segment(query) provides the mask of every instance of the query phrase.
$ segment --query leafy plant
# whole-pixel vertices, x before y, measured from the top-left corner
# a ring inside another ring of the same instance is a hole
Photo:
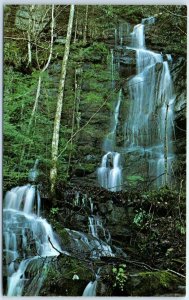
[[[139,211],[135,211],[137,212],[134,218],[133,223],[137,225],[135,226],[141,227],[145,224],[143,223],[148,220],[149,218],[150,220],[151,215],[144,210],[142,210],[141,207]]]
[[[50,211],[50,213],[54,216],[58,214],[59,210],[59,208],[58,207],[54,208],[56,207],[52,207]]]
[[[122,291],[124,290],[124,286],[126,282],[127,278],[126,271],[126,265],[124,264],[122,264],[117,267],[114,266],[112,269],[113,274],[115,277],[115,282],[113,286],[116,287],[116,286]]]
[[[182,235],[185,235],[186,234],[186,230],[185,225],[184,227],[182,223],[181,225],[181,222],[177,220],[176,223],[175,228],[176,226],[177,231]]]

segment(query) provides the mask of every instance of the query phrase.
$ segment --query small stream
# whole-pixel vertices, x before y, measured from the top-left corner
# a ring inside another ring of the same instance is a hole
[[[35,185],[28,184],[24,186],[14,188],[7,192],[5,196],[3,214],[3,224],[4,252],[7,269],[7,296],[21,296],[23,291],[25,282],[25,272],[28,265],[40,258],[52,257],[56,256],[62,251],[59,244],[54,235],[50,224],[45,219],[40,216],[40,195]],[[43,278],[43,274],[41,271],[41,276],[38,280],[42,285]],[[35,296],[38,292],[37,290],[34,293]]]

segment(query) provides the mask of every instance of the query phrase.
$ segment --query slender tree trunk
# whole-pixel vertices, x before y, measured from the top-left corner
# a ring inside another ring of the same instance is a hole
[[[73,137],[72,139],[74,133],[75,121],[76,104],[77,98],[77,81],[76,68],[75,71],[75,95],[73,108],[72,121],[72,128],[70,142],[71,147],[70,148],[69,156],[68,160],[67,173],[67,177],[69,174],[71,161],[72,155]]]
[[[85,20],[84,29],[83,38],[83,42],[86,43],[87,41],[87,29],[88,15],[88,5],[86,5],[86,9]]]
[[[28,44],[28,62],[27,66],[31,65],[32,60],[31,45],[31,41],[32,25],[32,12],[34,8],[33,5],[30,8],[30,12],[28,24],[27,36]]]
[[[49,56],[47,62],[44,66],[40,73],[38,81],[38,85],[36,95],[35,101],[31,115],[31,117],[29,123],[29,128],[27,129],[30,129],[34,115],[38,105],[39,96],[40,96],[41,85],[42,75],[47,69],[50,63],[52,57],[53,47],[53,43],[54,25],[54,5],[52,5],[52,13],[51,30],[51,38],[50,47]]]
[[[67,67],[67,63],[69,54],[71,37],[74,15],[74,5],[71,5],[70,9],[70,13],[68,25],[66,41],[64,55],[62,63],[62,68],[60,80],[59,85],[56,115],[55,113],[54,128],[52,142],[52,167],[50,171],[51,189],[52,194],[54,191],[56,181],[57,177],[57,169],[58,151],[59,139],[60,123],[62,110],[64,91],[65,82]]]
[[[29,66],[30,65],[32,61],[31,46],[31,38],[29,30],[28,30],[27,34],[28,38],[28,62],[27,66]]]
[[[75,69],[75,96],[73,109],[72,122],[72,129],[70,141],[71,149],[69,155],[67,171],[67,176],[69,175],[71,160],[72,156],[72,152],[73,140],[75,124],[76,122],[77,131],[80,127],[81,113],[79,113],[80,95],[81,88],[82,74],[82,68],[80,65],[79,67]]]
[[[78,19],[78,8],[76,11],[76,15],[75,28],[74,39],[73,43],[76,43],[77,37],[77,33]]]
[[[82,67],[80,66],[77,70],[76,68],[75,80],[76,96],[76,113],[77,129],[81,128],[80,127],[81,115],[81,112],[79,112],[80,100],[80,96],[82,80]]]
[[[165,166],[164,164],[165,172],[165,185],[169,184],[168,183],[168,135],[167,131],[168,119],[168,112],[169,106],[168,103],[166,107],[165,122],[165,130],[164,145],[164,162]]]

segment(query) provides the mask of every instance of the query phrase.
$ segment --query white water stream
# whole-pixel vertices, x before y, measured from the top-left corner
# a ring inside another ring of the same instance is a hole
[[[157,178],[156,182],[156,186],[160,186],[165,183],[165,158],[167,154],[168,174],[168,180],[171,181],[171,166],[174,156],[172,144],[173,123],[174,113],[173,108],[175,97],[173,90],[173,86],[168,63],[167,61],[163,61],[162,55],[146,49],[145,46],[144,24],[139,24],[134,27],[132,34],[131,32],[132,38],[131,49],[136,50],[136,61],[137,73],[128,83],[129,88],[130,106],[128,116],[125,125],[125,149],[129,152],[134,152],[136,151],[147,154],[147,158],[149,167],[149,178]],[[165,139],[167,139],[167,153],[165,153]],[[167,59],[171,59],[170,54]],[[167,111],[167,119],[166,116],[166,109]],[[166,124],[167,129],[164,128]]]
[[[101,268],[99,268],[96,274],[96,278],[95,281],[90,281],[85,288],[82,296],[96,296],[97,291],[97,287],[98,281],[100,277],[99,275],[100,269]]]
[[[7,296],[21,296],[23,292],[25,284],[27,280],[25,277],[25,272],[28,266],[33,261],[45,257],[58,256],[58,251],[62,252],[60,247],[53,233],[51,225],[44,219],[40,217],[40,205],[41,207],[40,195],[38,191],[36,191],[37,187],[29,184],[24,186],[14,188],[7,192],[5,196],[3,214],[4,253],[5,257],[7,272]],[[41,269],[41,275],[38,281],[37,288],[32,292],[36,295],[40,286],[40,281],[42,285],[44,275]],[[57,252],[54,248],[58,250]]]
[[[98,181],[100,185],[101,186],[112,191],[120,191],[122,188],[122,177],[121,158],[119,153],[115,152],[116,142],[116,132],[119,119],[118,118],[119,116],[120,106],[122,98],[122,90],[121,88],[118,94],[118,97],[114,112],[112,119],[112,123],[111,130],[106,137],[104,141],[103,149],[107,152],[102,158],[101,166],[98,170]]]
[[[139,164],[143,156],[143,164],[147,164],[148,168],[146,176],[150,180],[154,180],[154,185],[159,187],[172,181],[173,174],[172,165],[174,158],[173,142],[174,120],[174,102],[175,98],[172,81],[169,68],[172,58],[170,54],[166,55],[167,60],[164,61],[163,55],[146,49],[145,42],[145,27],[154,24],[155,18],[151,17],[142,20],[142,23],[135,26],[130,34],[130,46],[126,47],[122,45],[123,39],[123,30],[122,25],[119,30],[119,47],[136,52],[136,75],[131,78],[128,82],[128,90],[129,106],[127,110],[124,133],[124,146],[122,150],[125,155],[133,153],[137,160],[140,155]],[[101,166],[97,171],[99,185],[111,191],[121,191],[123,182],[121,158],[120,153],[116,152],[117,147],[116,142],[116,133],[119,122],[119,117],[121,113],[120,106],[123,100],[122,89],[120,89],[112,118],[111,130],[105,138],[102,149],[106,152],[102,158]],[[114,52],[112,48],[111,53],[111,70],[114,70]],[[112,81],[114,77],[112,71]]]

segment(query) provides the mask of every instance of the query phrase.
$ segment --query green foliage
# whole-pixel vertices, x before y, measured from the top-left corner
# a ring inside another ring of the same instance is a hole
[[[175,226],[177,230],[181,235],[185,235],[186,233],[186,227],[182,225],[184,224],[180,223],[182,222],[178,220],[177,219],[176,224]]]
[[[113,286],[116,287],[118,287],[122,292],[124,288],[124,286],[127,280],[126,270],[126,266],[125,264],[121,264],[117,267],[113,266],[112,270],[114,277],[114,281],[115,281]]]
[[[72,59],[76,61],[87,61],[96,63],[97,62],[105,62],[108,54],[108,49],[105,43],[100,43],[94,42],[92,45],[86,48],[81,48],[83,47],[77,48],[75,47],[74,55],[73,53],[72,55]]]
[[[107,70],[107,66],[106,65],[98,64],[92,64],[86,69],[84,69],[83,79],[90,79],[90,81],[94,79],[95,80],[99,82],[99,83],[103,83],[111,80],[111,74],[110,70]]]
[[[17,68],[18,67],[23,63],[26,63],[27,59],[27,57],[26,52],[24,55],[23,49],[25,49],[26,48],[19,47],[17,42],[12,40],[10,41],[6,41],[4,45],[4,63],[6,63],[8,65],[13,65]]]
[[[58,207],[54,208],[56,207],[52,207],[50,211],[50,213],[54,216],[56,216],[58,214],[59,210],[59,208]]]
[[[130,175],[132,176],[127,176],[127,180],[132,181],[136,181],[141,180],[139,181],[144,181],[144,178],[142,176],[138,175]]]
[[[102,98],[100,94],[92,93],[94,92],[91,92],[87,93],[87,94],[85,98],[85,101],[88,102],[97,103],[101,101],[102,99]]]
[[[11,186],[27,181],[28,170],[32,167],[35,161],[36,157],[40,157],[40,167],[48,180],[51,163],[51,150],[52,132],[53,128],[55,107],[54,103],[56,94],[52,95],[48,92],[52,90],[49,86],[49,77],[48,72],[44,72],[42,78],[41,91],[37,108],[30,129],[29,124],[36,95],[38,81],[39,75],[39,71],[35,71],[30,75],[25,75],[20,72],[16,72],[12,67],[6,67],[4,75],[4,104],[3,102],[4,114],[3,116],[4,120],[4,167],[3,171],[4,179],[4,189],[6,190]],[[68,144],[64,152],[64,156],[61,156],[59,161],[60,173],[65,180],[66,176],[65,176],[67,167],[65,164],[65,160],[68,156],[70,149],[74,153],[74,145]],[[70,128],[66,126],[61,127],[60,149],[65,148],[67,141],[66,135],[70,139]]]
[[[144,181],[144,178],[142,176],[138,175],[129,175],[131,176],[127,176],[126,178],[131,186],[135,187],[136,185],[137,187],[138,182]]]
[[[141,208],[138,210],[140,211],[136,210],[136,214],[133,220],[133,223],[138,227],[142,227],[146,221],[150,219],[151,217],[151,215]]]
[[[62,153],[59,157],[58,170],[60,180],[67,180],[67,165],[70,151],[74,159],[77,158],[77,144],[67,143],[72,133],[72,118],[75,95],[75,68],[81,67],[83,72],[79,84],[81,88],[80,100],[84,110],[89,111],[89,118],[108,97],[108,100],[101,111],[112,110],[116,94],[111,91],[111,56],[106,39],[114,35],[114,30],[121,20],[135,24],[140,22],[142,18],[157,14],[157,25],[149,27],[147,35],[150,32],[152,44],[162,47],[166,51],[184,54],[186,50],[186,6],[146,6],[136,5],[132,6],[124,5],[96,5],[89,7],[89,12],[87,28],[87,43],[83,45],[83,21],[86,11],[86,6],[77,6],[77,42],[71,45],[64,97],[64,106],[60,134],[60,145],[59,149]],[[56,100],[62,59],[64,51],[64,45],[54,45],[52,60],[47,72],[43,73],[42,78],[41,93],[30,131],[28,127],[35,99],[39,75],[35,47],[35,43],[31,45],[32,64],[28,69],[28,52],[25,31],[20,30],[18,39],[18,29],[14,27],[13,20],[9,17],[14,9],[11,5],[5,9],[5,31],[7,37],[4,44],[4,118],[3,122],[4,128],[4,187],[16,184],[26,180],[28,171],[37,157],[41,157],[41,168],[48,180],[51,163],[51,146]],[[50,27],[47,26],[39,35],[37,41],[38,47],[37,51],[39,64],[42,68],[47,60],[49,53],[49,47]],[[93,124],[85,129],[84,133],[101,139],[102,133]],[[58,18],[55,30],[60,31],[64,36],[67,29],[67,17],[60,26]],[[128,176],[128,180],[134,188],[138,181],[143,181],[143,176]],[[184,227],[177,225],[178,231],[184,233]],[[152,201],[156,201],[156,195],[151,194]],[[114,73],[115,80],[119,79],[118,74]],[[164,199],[163,192],[162,190],[162,199]]]

